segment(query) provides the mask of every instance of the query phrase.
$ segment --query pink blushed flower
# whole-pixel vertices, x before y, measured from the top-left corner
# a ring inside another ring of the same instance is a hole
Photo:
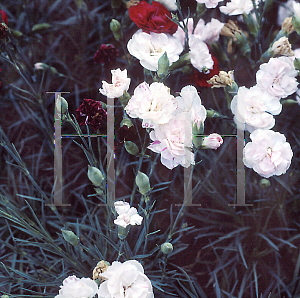
[[[125,68],[122,72],[119,68],[115,70],[111,70],[112,76],[112,84],[108,84],[106,81],[102,81],[102,89],[99,89],[100,93],[108,97],[109,98],[114,98],[121,97],[125,91],[127,91],[129,88],[130,83],[131,79],[127,77],[127,71]]]
[[[267,91],[274,96],[279,98],[284,98],[294,93],[297,89],[298,83],[296,78],[297,72],[293,64],[293,59],[288,57],[280,57],[278,58],[271,58],[268,63],[262,64],[256,74],[257,85],[263,90]]]
[[[161,163],[169,169],[173,169],[179,165],[181,165],[187,168],[192,164],[194,164],[194,155],[191,151],[192,143],[192,129],[190,113],[186,112],[182,112],[181,114],[175,116],[166,124],[157,126],[154,130],[150,132],[150,137],[153,142],[147,148],[153,151],[161,154]]]
[[[215,133],[214,133],[204,138],[202,143],[203,149],[212,149],[216,150],[217,149],[223,144],[223,140],[221,136],[219,134]]]
[[[243,157],[244,163],[247,167],[251,168],[261,176],[267,178],[276,175],[280,175],[285,174],[290,165],[293,154],[290,144],[286,140],[285,136],[279,132],[275,132],[271,130],[267,130],[257,129],[250,136],[252,142],[247,143],[243,151],[244,159]]]
[[[114,220],[114,223],[125,228],[129,225],[141,225],[143,218],[137,213],[137,209],[133,207],[130,207],[129,203],[121,201],[118,201],[114,203],[115,208],[118,214],[118,216],[116,220]]]

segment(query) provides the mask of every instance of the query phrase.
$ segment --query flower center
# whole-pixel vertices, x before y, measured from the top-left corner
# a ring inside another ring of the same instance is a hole
[[[155,47],[151,42],[150,51],[150,56],[161,56],[163,52],[163,49],[161,47],[155,48]]]

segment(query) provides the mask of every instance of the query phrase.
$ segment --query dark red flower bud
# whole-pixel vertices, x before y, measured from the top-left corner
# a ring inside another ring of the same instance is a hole
[[[107,113],[102,107],[102,106],[101,102],[90,99],[84,99],[84,101],[79,107],[76,111],[76,119],[78,123],[80,126],[87,125],[91,125],[94,130],[95,131],[99,130],[103,130],[106,127]]]
[[[107,65],[115,62],[116,58],[119,54],[119,51],[111,44],[102,44],[100,47],[99,51],[98,49],[94,56],[94,62],[97,63],[103,63]]]
[[[152,2],[152,6],[145,1],[141,1],[136,5],[129,8],[129,15],[132,21],[140,28],[147,33],[153,32],[158,33],[164,33],[173,34],[177,31],[178,25],[174,23],[171,19],[172,19],[171,13],[167,9],[167,8],[158,2],[154,1]]]

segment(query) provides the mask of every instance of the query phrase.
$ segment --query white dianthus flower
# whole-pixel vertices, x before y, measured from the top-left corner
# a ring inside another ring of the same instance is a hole
[[[256,74],[256,78],[257,84],[261,89],[267,91],[274,96],[279,98],[284,98],[294,93],[297,89],[298,84],[296,79],[297,73],[293,64],[293,59],[286,57],[280,57],[276,58],[270,58],[269,62],[262,64]]]
[[[98,286],[95,281],[89,278],[83,278],[79,279],[75,275],[71,276],[70,276],[64,280],[58,295],[55,296],[55,298],[91,298],[95,296],[97,292],[98,288]]]
[[[183,50],[183,47],[179,40],[169,34],[162,33],[158,33],[150,32],[150,34],[146,33],[139,29],[132,37],[128,42],[127,47],[130,54],[140,60],[140,64],[145,68],[152,71],[157,71],[158,67],[158,61],[161,56],[166,52],[169,60],[170,65],[179,59],[179,56]]]
[[[113,262],[111,266],[109,266],[105,272],[100,275],[102,277],[106,279],[102,284],[101,282],[98,292],[98,297],[101,298],[143,298],[154,298],[152,286],[150,281],[148,277],[144,274],[144,270],[142,266],[138,261],[134,260],[130,260],[123,263],[117,261]]]
[[[257,129],[250,136],[252,142],[247,143],[243,151],[244,157],[244,163],[247,167],[252,168],[256,172],[263,177],[268,178],[274,175],[280,175],[285,174],[290,165],[293,154],[290,144],[286,140],[285,136],[277,132],[271,130],[267,130]]]
[[[190,54],[191,64],[201,72],[202,72],[206,73],[209,69],[213,69],[214,62],[210,53],[209,50],[208,46],[196,36],[192,35],[189,39]]]
[[[125,109],[128,115],[133,118],[137,118],[138,117],[143,120],[142,126],[148,128],[153,128],[158,125],[167,123],[171,119],[173,114],[177,107],[177,102],[174,97],[170,93],[170,89],[162,83],[154,82],[150,86],[145,82],[138,85],[134,91],[134,94],[129,101]]]
[[[282,106],[280,103],[279,99],[265,91],[262,91],[258,86],[254,86],[249,89],[245,87],[240,87],[237,93],[234,97],[231,103],[231,109],[233,114],[235,115],[234,120],[237,125],[237,129],[244,130],[244,122],[245,124],[245,129],[251,132],[258,128],[264,129],[268,129],[272,128],[275,124],[275,120],[273,116],[278,114],[281,112]]]

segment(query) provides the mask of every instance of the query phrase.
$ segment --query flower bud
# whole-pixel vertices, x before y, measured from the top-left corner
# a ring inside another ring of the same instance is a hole
[[[284,106],[288,107],[292,107],[296,105],[297,103],[298,105],[298,101],[291,99],[287,99],[282,101],[281,100],[281,104]]]
[[[196,148],[199,148],[202,144],[203,137],[199,135],[202,135],[204,131],[204,126],[203,121],[198,129],[198,127],[197,124],[193,125],[192,128],[192,136],[193,134],[192,141],[193,143]]]
[[[96,186],[100,186],[102,182],[104,179],[104,177],[102,173],[98,168],[94,167],[91,167],[89,164],[88,169],[88,177],[91,182]]]
[[[41,24],[36,24],[32,27],[31,31],[33,32],[38,31],[45,30],[51,27],[51,24],[47,23],[39,23]]]
[[[245,15],[247,14],[243,14],[243,17],[244,21],[246,24],[250,33],[254,35],[256,35],[258,31],[257,23],[256,22],[252,16],[251,14]]]
[[[73,245],[78,245],[79,241],[79,239],[73,232],[68,230],[63,230],[62,228],[61,232],[62,231],[63,236],[66,241]]]
[[[112,9],[116,9],[120,8],[122,4],[122,0],[111,0],[111,5]]]
[[[210,109],[211,110],[207,110],[207,118],[216,118],[221,116],[219,113],[214,110]]]
[[[228,93],[236,95],[235,94],[237,93],[239,86],[235,83],[237,82],[233,81],[231,86],[227,85],[226,88],[226,89],[228,92]]]
[[[121,30],[121,25],[118,20],[112,19],[110,23],[110,29],[112,32],[116,40],[119,41],[123,36],[123,34]]]
[[[203,138],[202,147],[202,149],[213,149],[215,150],[220,147],[221,144],[223,144],[223,140],[221,136],[219,134],[215,133],[213,133],[208,136]]]
[[[88,10],[86,3],[82,0],[75,0],[76,6],[77,4],[78,9],[82,9],[86,11]]]
[[[300,59],[299,58],[295,58],[294,61],[294,65],[295,69],[299,71],[300,69]]]
[[[202,15],[206,12],[207,9],[205,4],[203,3],[197,3],[197,7],[196,10],[197,14],[201,16]]]
[[[173,245],[170,243],[166,242],[161,245],[161,250],[164,254],[168,254],[172,252],[173,250]]]
[[[118,226],[118,235],[119,239],[124,240],[127,236],[128,235],[130,226],[129,225],[125,227],[125,228],[119,225]]]
[[[68,109],[68,103],[64,98],[59,95],[58,95],[56,104],[56,108],[58,112],[58,113],[62,114],[66,113],[66,112]]]
[[[235,36],[236,38],[236,42],[238,46],[240,51],[245,57],[250,58],[251,54],[251,49],[249,45],[246,37],[242,31],[240,34],[236,34]]]
[[[223,64],[229,67],[230,63],[230,61],[226,53],[226,51],[224,51],[219,41],[214,41],[209,45],[212,52],[215,56],[221,65],[222,64]],[[230,40],[232,40],[231,38]]]
[[[270,187],[270,185],[271,185],[269,180],[267,179],[261,179],[259,184],[260,188],[264,189]]]
[[[300,18],[294,15],[292,18],[292,24],[297,33],[300,35]]]
[[[24,35],[23,34],[23,33],[17,30],[11,29],[10,28],[11,34],[14,36],[12,37],[19,38]]]
[[[125,116],[121,122],[120,127],[124,126],[125,124],[129,129],[132,125],[133,127],[133,125],[132,121],[128,118],[126,117],[125,119]]]
[[[131,141],[124,141],[125,145],[125,148],[128,153],[132,155],[137,155],[139,152],[139,150],[136,144]]]
[[[169,60],[166,52],[164,52],[164,54],[159,58],[158,63],[158,67],[157,74],[159,78],[164,78],[168,75],[169,71]]]
[[[145,195],[150,189],[150,184],[149,179],[147,175],[139,171],[136,177],[135,181],[138,187],[141,194]]]
[[[57,74],[59,72],[56,69],[56,68],[50,66],[44,63],[38,62],[39,63],[35,63],[34,68],[37,70],[48,70],[46,69],[51,70],[49,71],[53,74]],[[59,76],[64,76],[61,74],[59,74]]]

